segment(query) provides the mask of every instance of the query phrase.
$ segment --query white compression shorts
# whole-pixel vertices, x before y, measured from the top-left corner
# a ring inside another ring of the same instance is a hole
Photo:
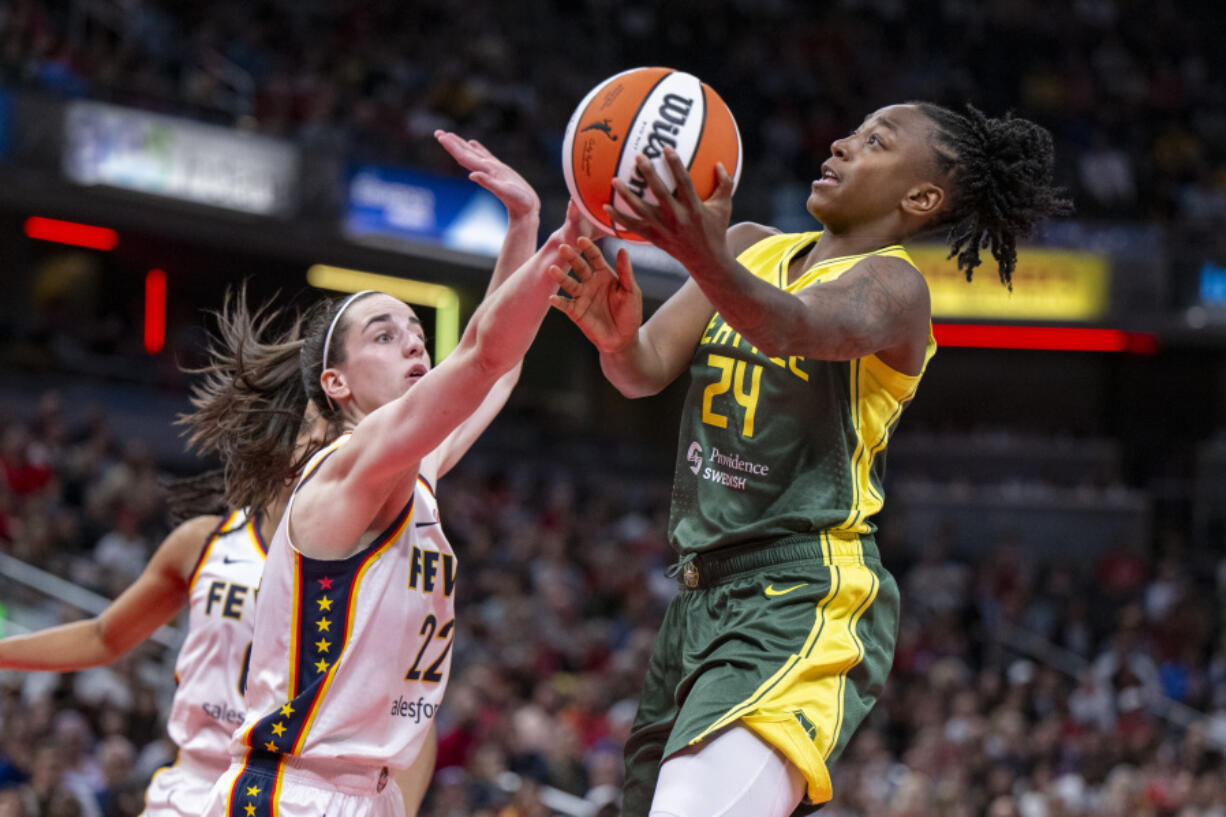
[[[798,769],[780,753],[745,726],[733,725],[697,746],[674,755],[662,763],[649,817],[788,817],[801,801],[806,789],[805,779]]]

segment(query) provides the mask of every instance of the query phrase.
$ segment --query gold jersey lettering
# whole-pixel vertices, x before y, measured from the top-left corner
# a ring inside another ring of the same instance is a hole
[[[719,428],[727,428],[727,418],[715,412],[711,406],[714,398],[728,391],[731,385],[734,366],[734,360],[723,355],[709,354],[707,364],[720,370],[721,374],[719,381],[710,384],[703,390],[702,419],[704,423]]]
[[[757,405],[759,396],[762,367],[752,363],[751,385],[749,391],[745,391],[745,374],[746,364],[742,361],[738,361],[736,365],[735,384],[733,391],[735,401],[745,409],[742,431],[742,435],[748,438],[753,436]]]
[[[723,344],[727,343],[729,339],[735,335],[739,343],[739,337],[726,322],[722,322],[714,335],[712,342],[714,344]]]

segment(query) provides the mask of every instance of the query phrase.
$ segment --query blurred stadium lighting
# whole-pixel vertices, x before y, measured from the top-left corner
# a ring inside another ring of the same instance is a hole
[[[147,274],[145,280],[145,300],[144,347],[148,354],[156,355],[163,349],[165,340],[166,300],[166,275],[161,269],[152,269]]]
[[[355,292],[367,289],[380,290],[413,306],[427,306],[436,310],[434,359],[437,364],[458,345],[460,304],[458,292],[449,286],[392,276],[316,263],[307,270],[307,281],[313,287],[343,292]]]
[[[1077,327],[935,323],[933,329],[938,346],[955,347],[1062,351],[1117,352],[1151,355],[1158,351],[1159,343],[1156,334],[1143,332],[1126,332],[1118,329]]]
[[[35,216],[27,219],[25,223],[25,235],[32,239],[59,243],[105,251],[113,250],[118,244],[118,233],[113,229]]]

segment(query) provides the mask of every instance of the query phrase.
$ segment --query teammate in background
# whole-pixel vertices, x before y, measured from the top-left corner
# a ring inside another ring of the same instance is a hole
[[[892,661],[900,608],[897,585],[880,561],[871,518],[882,506],[883,451],[934,350],[927,285],[900,243],[932,228],[947,228],[951,254],[970,279],[982,247],[990,247],[1007,286],[1016,262],[1015,241],[1039,220],[1069,207],[1052,183],[1052,142],[1047,130],[1023,119],[989,119],[970,106],[964,114],[921,102],[878,109],[847,137],[835,141],[808,198],[807,209],[826,229],[794,235],[749,222],[730,227],[732,179],[718,167],[719,188],[701,203],[675,150],[665,149],[666,162],[679,184],[671,195],[645,159],[638,162],[660,204],[648,205],[623,184],[614,182],[633,212],[608,211],[613,220],[676,257],[692,276],[644,325],[639,291],[625,251],[618,253],[616,277],[591,241],[563,251],[577,277],[556,277],[569,297],[554,300],[598,348],[605,376],[628,398],[655,394],[689,368],[692,380],[681,421],[669,530],[683,587],[662,624],[626,753],[625,816],[707,817],[711,814],[777,816],[811,809],[832,797],[829,769],[875,702]]]
[[[112,663],[189,607],[188,632],[176,661],[176,691],[168,721],[168,734],[180,749],[175,765],[157,772],[146,795],[147,817],[195,817],[202,813],[209,790],[230,765],[229,742],[245,711],[242,695],[252,639],[255,601],[269,540],[285,508],[294,481],[270,479],[259,458],[250,457],[243,468],[232,457],[233,440],[216,431],[225,424],[206,394],[196,391],[196,412],[183,419],[194,431],[190,438],[203,452],[220,454],[226,466],[223,499],[198,481],[181,481],[169,500],[172,509],[187,517],[162,543],[137,581],[96,618],[0,640],[0,669],[66,672]],[[293,350],[289,371],[297,378],[298,327],[267,338],[269,322],[248,314],[242,294],[231,308],[222,309],[212,363],[203,373],[233,386],[230,375],[242,355],[250,362],[262,350]],[[248,403],[276,422],[273,430],[291,441],[291,470],[328,440],[328,424],[310,402],[291,411],[273,383],[248,381],[237,386]],[[539,203],[530,187],[499,175],[485,184],[503,199],[511,218],[498,279],[533,250],[539,219]],[[432,772],[435,746],[432,731],[417,762],[398,776],[406,814],[416,814]],[[499,173],[498,166],[486,167],[478,146],[455,145],[451,152],[482,182],[483,169]],[[195,515],[193,509],[226,505],[261,510]]]
[[[458,568],[439,521],[433,486],[456,464],[505,403],[555,288],[547,268],[560,260],[558,248],[585,235],[589,229],[571,206],[565,224],[533,255],[504,251],[486,295],[452,354],[432,370],[420,321],[406,304],[377,291],[323,303],[308,323],[301,352],[236,372],[235,378],[273,383],[282,364],[297,358],[301,365],[299,403],[311,400],[342,434],[309,462],[272,541],[262,583],[246,697],[248,716],[232,742],[233,764],[211,792],[206,815],[330,815],[400,815],[404,809],[389,779],[391,770],[411,766],[426,739],[446,686],[454,627],[454,591]],[[438,141],[483,184],[506,201],[511,190],[531,200],[534,219],[537,198],[525,181],[477,144],[439,131]],[[240,441],[255,438],[238,430],[251,407],[228,405],[229,435]],[[261,453],[271,476],[290,473],[290,451]],[[263,426],[263,438],[286,439]]]
[[[180,750],[174,766],[158,771],[148,789],[144,814],[153,817],[196,817],[213,783],[227,768],[229,738],[243,714],[242,687],[253,627],[253,608],[267,549],[265,542],[274,530],[289,497],[288,486],[282,486],[259,510],[195,516],[179,524],[158,548],[139,578],[97,617],[0,640],[0,669],[67,672],[113,663],[188,607],[188,631],[175,663],[176,690],[168,720],[168,734]],[[300,445],[318,447],[327,429],[317,413],[303,422]],[[179,498],[175,505],[199,504],[194,497]],[[186,492],[197,493],[197,485],[184,482]]]

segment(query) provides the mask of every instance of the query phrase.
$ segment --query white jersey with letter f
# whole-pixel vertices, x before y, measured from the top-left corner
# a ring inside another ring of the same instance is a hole
[[[277,806],[282,790],[296,781],[369,796],[383,792],[391,770],[412,765],[438,712],[450,666],[454,623],[454,591],[458,563],[442,531],[432,486],[419,477],[412,498],[393,523],[363,550],[343,560],[321,560],[304,557],[291,544],[288,529],[292,499],[271,542],[260,594],[246,695],[247,717],[231,742],[232,766],[217,786],[227,788],[225,813],[247,817],[286,813]],[[311,459],[299,484],[309,480],[323,461],[349,438],[344,435]],[[214,806],[220,790],[213,789]]]

